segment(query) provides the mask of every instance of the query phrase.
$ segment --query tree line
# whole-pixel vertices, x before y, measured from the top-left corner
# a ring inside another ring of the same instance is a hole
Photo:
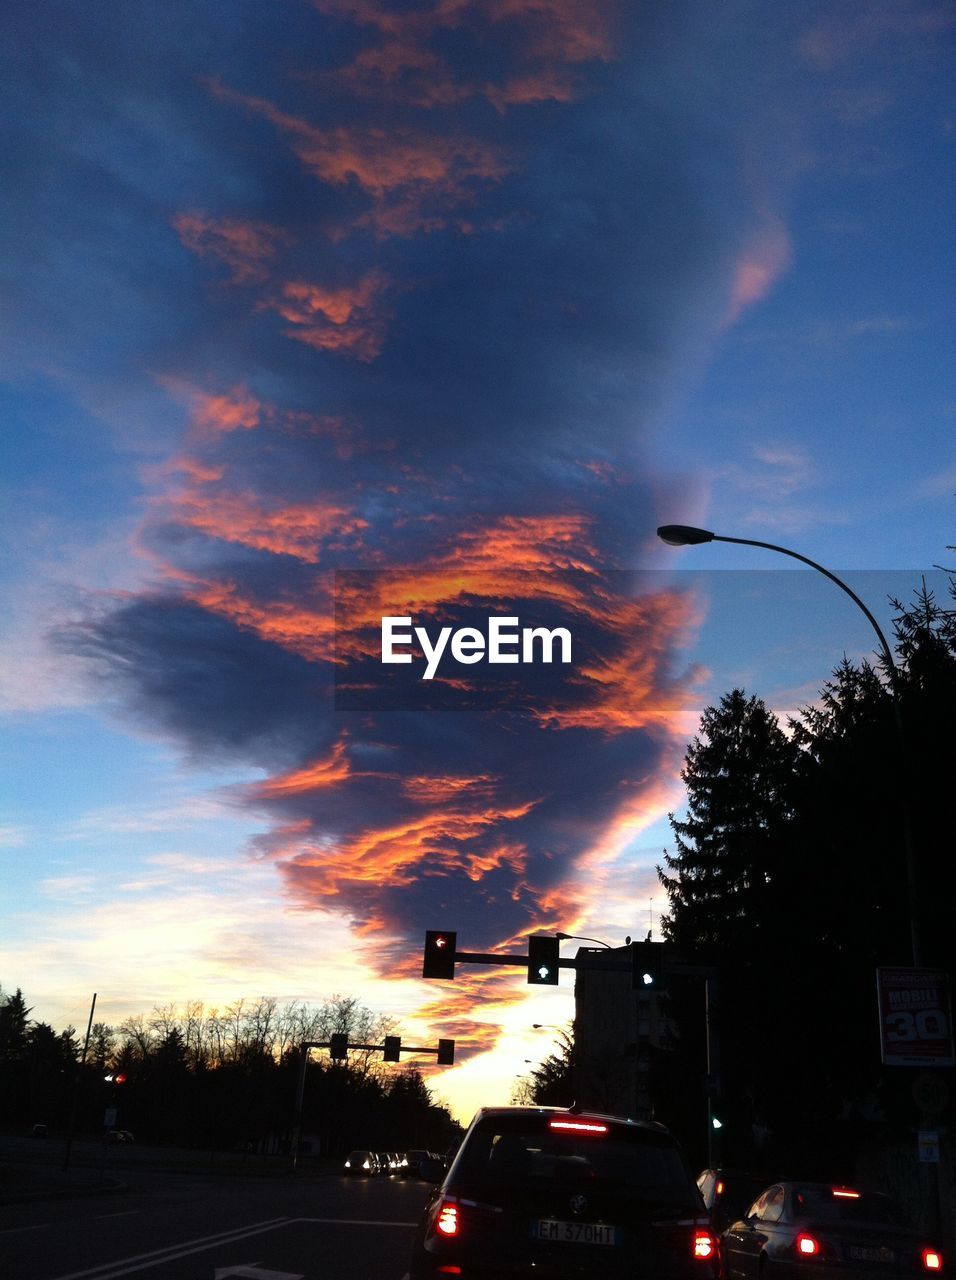
[[[52,1134],[66,1129],[75,1097],[77,1134],[100,1135],[108,1127],[132,1130],[136,1140],[182,1146],[280,1153],[290,1150],[303,1043],[328,1041],[332,1034],[345,1033],[351,1043],[380,1044],[394,1023],[351,997],[333,996],[317,1006],[262,997],[208,1010],[200,1001],[154,1008],[149,1016],[129,1017],[117,1027],[94,1021],[83,1062],[81,1039],[72,1025],[61,1032],[34,1018],[21,989],[7,996],[0,988],[0,1124],[9,1131],[29,1131],[34,1124],[46,1124]],[[415,1066],[387,1067],[369,1051],[350,1051],[346,1062],[335,1063],[313,1052],[308,1063],[301,1128],[313,1153],[339,1155],[354,1146],[388,1150],[415,1147],[444,1150],[460,1131],[446,1107],[437,1103]]]
[[[892,600],[897,683],[885,662],[854,664],[845,658],[824,685],[819,698],[783,724],[761,698],[737,687],[706,709],[685,757],[686,811],[670,817],[675,843],[657,870],[670,904],[662,931],[674,954],[714,965],[718,978],[721,1069],[713,1106],[722,1123],[723,1160],[752,1167],[800,1168],[805,1176],[850,1176],[863,1151],[896,1142],[914,1143],[919,1118],[913,1095],[913,1070],[881,1066],[876,968],[911,965],[910,918],[902,813],[908,810],[914,839],[915,911],[921,937],[922,965],[953,973],[956,945],[951,886],[954,867],[953,786],[956,775],[956,615],[922,584],[910,604]],[[661,1119],[675,1127],[701,1156],[705,1040],[701,981],[674,979],[668,995],[677,1038],[670,1050],[657,1055],[655,1089]],[[935,1124],[952,1124],[952,1102]]]

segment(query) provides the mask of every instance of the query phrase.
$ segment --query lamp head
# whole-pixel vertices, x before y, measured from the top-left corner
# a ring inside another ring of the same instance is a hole
[[[668,545],[674,546],[695,545],[713,540],[716,535],[710,531],[690,526],[678,525],[664,525],[657,528],[657,536]]]

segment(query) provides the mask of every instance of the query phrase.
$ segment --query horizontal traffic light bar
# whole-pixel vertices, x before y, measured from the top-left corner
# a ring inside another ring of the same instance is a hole
[[[530,958],[525,954],[507,953],[509,954],[493,953],[455,952],[455,962],[486,964],[497,964],[527,967]],[[556,963],[561,968],[575,968],[579,967],[575,959],[571,958],[559,958]]]
[[[439,1038],[437,1046],[402,1046],[400,1036],[386,1036],[383,1044],[377,1045],[350,1043],[344,1033],[335,1033],[326,1041],[318,1042],[314,1041],[304,1042],[301,1046],[306,1057],[311,1048],[328,1049],[333,1060],[345,1060],[348,1051],[382,1052],[384,1060],[398,1062],[401,1053],[412,1054],[436,1054],[438,1065],[452,1065],[454,1061],[455,1040]]]
[[[567,935],[529,934],[527,953],[487,953],[460,951],[457,947],[457,932],[446,930],[427,930],[425,936],[422,975],[426,979],[454,980],[456,963],[522,967],[526,969],[528,983],[535,985],[557,985],[559,969],[630,973],[633,987],[661,989],[666,975],[686,972],[689,977],[694,970],[672,962],[668,956],[669,946],[662,942],[633,942],[611,959],[612,948],[585,949],[585,954],[563,960],[559,955],[560,940]]]

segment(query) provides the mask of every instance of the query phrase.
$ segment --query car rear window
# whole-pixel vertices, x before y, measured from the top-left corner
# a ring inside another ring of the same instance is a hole
[[[858,1222],[903,1225],[904,1219],[899,1207],[889,1197],[873,1192],[861,1192],[856,1196],[834,1195],[832,1187],[802,1187],[794,1190],[794,1209],[798,1216],[807,1216],[819,1221],[830,1222]]]
[[[700,1208],[697,1187],[670,1135],[609,1122],[606,1132],[561,1131],[550,1128],[548,1117],[492,1117],[476,1126],[462,1148],[452,1173],[452,1180],[518,1189],[558,1182],[599,1184],[627,1192],[633,1199]]]

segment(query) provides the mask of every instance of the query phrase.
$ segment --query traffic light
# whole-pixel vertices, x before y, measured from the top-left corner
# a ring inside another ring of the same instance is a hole
[[[531,935],[528,939],[528,969],[527,980],[529,984],[538,984],[557,985],[559,978],[559,951],[560,941],[557,936]]]
[[[343,1060],[347,1059],[347,1055],[348,1037],[346,1033],[333,1033],[330,1037],[329,1047],[330,1051],[330,1056],[332,1060]]]
[[[631,942],[632,966],[632,988],[659,990],[663,987],[663,943],[645,942]]]
[[[453,1065],[454,1061],[455,1045],[455,1039],[445,1039],[439,1038],[438,1042],[437,1059],[437,1065]]]
[[[449,931],[427,930],[425,936],[423,967],[422,974],[424,978],[441,979],[455,979],[455,957],[457,934]]]
[[[400,1062],[400,1056],[401,1038],[397,1036],[387,1036],[384,1037],[383,1054],[383,1061],[390,1062]]]

